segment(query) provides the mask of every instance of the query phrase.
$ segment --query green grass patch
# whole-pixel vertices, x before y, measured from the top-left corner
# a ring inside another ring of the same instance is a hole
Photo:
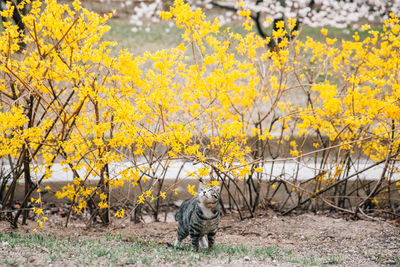
[[[331,256],[323,262],[323,265],[329,266],[330,265],[337,265],[341,263],[342,263],[342,259],[339,257],[335,256]]]
[[[220,263],[228,264],[234,260],[241,259],[248,257],[252,260],[262,261],[275,260],[279,262],[284,262],[299,263],[307,265],[316,265],[325,263],[319,262],[313,254],[306,257],[296,257],[291,250],[282,249],[274,246],[260,247],[252,247],[241,245],[236,246],[222,245],[216,245],[212,251],[203,250],[195,251],[188,245],[177,249],[169,247],[165,244],[147,241],[140,239],[118,235],[113,235],[107,234],[101,238],[88,237],[66,238],[57,238],[52,236],[34,235],[27,235],[10,233],[8,234],[0,234],[0,242],[7,243],[6,250],[11,250],[19,253],[10,253],[0,264],[15,265],[23,264],[32,255],[38,255],[42,261],[41,264],[49,264],[55,262],[61,262],[74,264],[95,265],[99,264],[112,266],[118,264],[134,264],[141,263],[146,265],[163,264],[171,263],[180,266],[192,266],[211,263],[216,260]],[[23,259],[11,255],[25,255]]]
[[[108,24],[111,28],[104,36],[104,40],[109,41],[114,41],[119,44],[113,49],[113,54],[123,49],[126,49],[135,55],[142,55],[145,51],[154,52],[161,49],[166,49],[174,47],[181,43],[183,30],[166,22],[152,24],[148,25],[138,26],[133,25],[126,19],[109,19]],[[325,27],[328,31],[327,37],[332,38],[337,38],[339,42],[342,40],[352,40],[355,32],[358,32],[361,41],[368,36],[369,36],[368,31],[363,31],[355,29],[343,29],[331,27]],[[322,27],[316,27],[302,26],[300,32],[299,39],[304,41],[308,35],[310,37],[317,41],[324,41],[326,37],[321,34]],[[245,34],[246,32],[241,25],[240,22],[234,22],[223,26],[221,32],[228,27],[235,33]],[[268,35],[271,35],[271,27],[264,29]]]
[[[127,20],[115,19],[110,19],[107,24],[112,28],[104,35],[104,41],[113,41],[117,43],[117,46],[113,48],[113,53],[116,53],[121,50],[126,49],[133,54],[137,56],[142,55],[145,51],[154,52],[163,49],[171,48],[177,46],[182,40],[181,36],[184,31],[174,26],[171,27],[167,24],[162,23],[142,26],[139,27],[131,24]]]

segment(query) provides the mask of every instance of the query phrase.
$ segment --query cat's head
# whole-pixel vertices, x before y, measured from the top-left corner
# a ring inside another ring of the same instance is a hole
[[[205,207],[211,209],[217,206],[218,204],[219,199],[220,195],[219,193],[220,191],[220,187],[218,186],[206,186],[202,183],[200,183],[199,188],[199,189],[196,196],[198,200],[198,202],[202,203]]]

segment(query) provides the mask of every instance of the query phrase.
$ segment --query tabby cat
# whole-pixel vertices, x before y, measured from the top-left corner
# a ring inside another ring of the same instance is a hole
[[[178,246],[183,239],[190,235],[193,247],[197,250],[199,249],[199,240],[203,248],[212,249],[220,220],[219,195],[219,186],[205,186],[200,182],[199,190],[196,196],[183,202],[179,210],[175,215],[175,220],[178,221],[177,237],[174,246]],[[206,236],[208,240],[207,243]]]

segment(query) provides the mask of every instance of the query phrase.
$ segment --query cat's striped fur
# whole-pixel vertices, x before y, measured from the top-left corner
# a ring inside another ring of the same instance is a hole
[[[183,239],[190,235],[192,243],[194,249],[198,250],[200,240],[202,246],[209,249],[213,247],[220,219],[219,196],[219,187],[215,186],[206,187],[200,183],[199,191],[196,196],[183,202],[179,210],[175,215],[175,220],[178,221],[177,237],[174,246],[178,246]],[[208,241],[207,243],[206,237]]]

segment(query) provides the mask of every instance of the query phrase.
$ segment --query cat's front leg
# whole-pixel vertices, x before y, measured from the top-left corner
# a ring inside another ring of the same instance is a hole
[[[212,249],[215,242],[216,232],[212,232],[207,234],[208,242],[208,250],[211,250]]]
[[[200,234],[198,233],[193,232],[191,233],[190,234],[191,238],[193,247],[196,251],[199,250],[199,244]]]

